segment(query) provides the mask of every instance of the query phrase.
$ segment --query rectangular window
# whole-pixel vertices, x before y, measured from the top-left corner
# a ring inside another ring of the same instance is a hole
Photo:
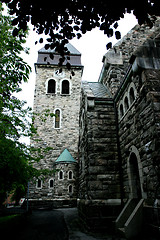
[[[60,110],[57,109],[55,112],[55,116],[56,114],[55,119],[55,128],[60,128]]]

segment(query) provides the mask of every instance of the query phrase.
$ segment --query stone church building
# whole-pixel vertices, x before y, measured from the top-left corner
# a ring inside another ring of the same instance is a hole
[[[113,229],[113,225],[127,238],[131,238],[137,235],[144,226],[150,231],[158,231],[159,211],[157,207],[160,200],[160,84],[160,21],[157,20],[153,28],[143,25],[137,25],[111,49],[103,57],[103,65],[98,82],[81,82],[83,67],[81,63],[81,54],[71,44],[67,45],[70,55],[71,70],[75,72],[73,77],[70,72],[64,65],[59,71],[58,63],[60,57],[53,49],[54,59],[49,58],[50,50],[41,49],[38,53],[38,59],[36,65],[36,82],[34,102],[34,112],[38,114],[35,118],[35,126],[37,126],[40,141],[38,142],[32,139],[31,143],[42,148],[49,147],[54,148],[47,152],[45,158],[37,164],[37,168],[47,168],[56,170],[49,179],[38,179],[30,185],[30,202],[38,204],[43,202],[52,203],[52,207],[65,206],[73,206],[77,203],[79,215],[88,227],[95,229]],[[54,117],[48,117],[44,123],[38,115],[46,109],[56,114]]]

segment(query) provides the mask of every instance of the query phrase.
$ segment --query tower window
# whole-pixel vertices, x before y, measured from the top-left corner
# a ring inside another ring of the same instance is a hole
[[[48,82],[47,94],[48,93],[56,93],[56,81],[54,79],[50,79]]]
[[[70,84],[68,80],[63,80],[62,83],[61,94],[70,94]]]
[[[53,188],[54,187],[54,183],[53,179],[50,179],[49,182],[49,188]]]
[[[71,185],[69,185],[68,190],[69,193],[73,193],[73,186]]]
[[[70,171],[68,173],[68,179],[71,180],[73,179],[73,173],[74,172]]]
[[[60,114],[60,110],[58,109],[56,109],[55,112],[55,126],[53,127],[58,128],[60,128],[60,116],[61,118]]]
[[[59,173],[59,179],[62,180],[63,178],[63,173],[62,169]]]
[[[42,188],[42,180],[38,179],[36,185],[37,188],[40,189]]]

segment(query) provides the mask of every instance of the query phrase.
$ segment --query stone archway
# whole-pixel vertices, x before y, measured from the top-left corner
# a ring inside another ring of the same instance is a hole
[[[131,153],[129,161],[130,173],[130,180],[132,195],[134,198],[141,199],[142,197],[141,187],[140,178],[138,164],[137,158],[135,154],[136,153]]]
[[[128,175],[129,181],[130,192],[129,197],[132,198],[136,198],[138,199],[145,198],[145,194],[143,190],[143,175],[142,164],[140,158],[139,153],[136,147],[134,146],[132,146],[130,150],[130,155],[128,159],[127,168]]]

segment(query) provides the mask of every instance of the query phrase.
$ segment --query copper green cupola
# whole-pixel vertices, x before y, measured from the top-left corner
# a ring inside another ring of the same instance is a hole
[[[55,164],[62,163],[76,163],[76,160],[75,160],[67,149],[65,149],[57,159],[55,162]]]

